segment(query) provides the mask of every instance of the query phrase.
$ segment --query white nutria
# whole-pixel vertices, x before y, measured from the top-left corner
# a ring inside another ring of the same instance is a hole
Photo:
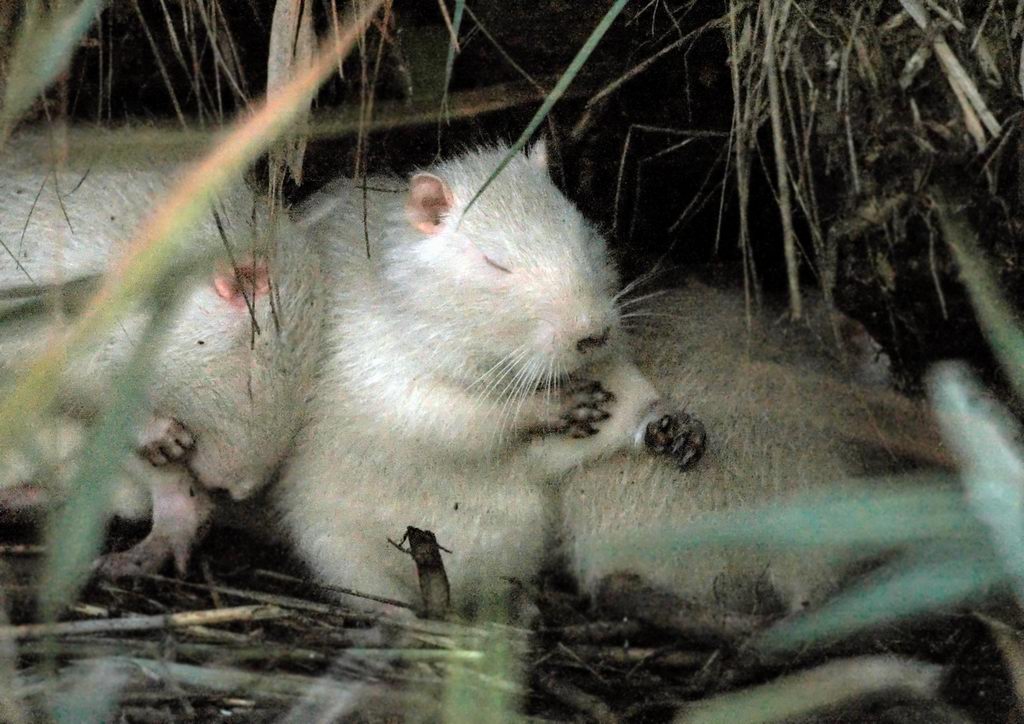
[[[155,569],[172,557],[182,570],[196,535],[204,527],[212,505],[204,489],[224,489],[235,499],[244,498],[268,479],[287,452],[302,421],[318,355],[323,303],[320,255],[286,217],[250,191],[240,179],[211,200],[209,209],[188,228],[180,247],[190,253],[215,255],[210,272],[194,277],[156,346],[153,374],[145,391],[146,421],[138,433],[139,456],[125,461],[126,478],[141,480],[152,491],[154,531],[131,551],[106,557],[102,568],[112,576]],[[0,235],[8,251],[0,250],[0,288],[43,289],[111,269],[125,246],[179,177],[184,164],[120,142],[118,134],[76,129],[68,135],[67,158],[55,164],[60,145],[42,133],[14,137],[0,156]],[[56,424],[59,454],[67,454],[78,445],[77,421],[94,417],[113,393],[110,379],[125,365],[149,316],[145,310],[135,309],[67,367],[58,403],[65,420]],[[46,314],[36,326],[0,329],[0,371],[15,373],[68,321]],[[25,473],[25,466],[12,463],[10,472]],[[144,500],[134,512],[147,513]]]
[[[503,147],[472,151],[405,180],[379,177],[367,181],[364,233],[364,191],[354,182],[341,180],[309,203],[305,221],[328,247],[332,294],[324,336],[329,348],[319,377],[312,419],[284,470],[276,492],[287,530],[314,572],[327,583],[417,603],[417,576],[411,559],[387,543],[401,538],[409,525],[432,531],[442,547],[454,605],[463,610],[491,600],[507,588],[509,578],[527,579],[536,572],[548,548],[548,519],[554,512],[548,480],[587,459],[632,445],[656,446],[664,427],[677,444],[677,463],[685,463],[704,442],[698,423],[671,411],[623,353],[617,276],[602,238],[550,181],[542,144],[527,154],[517,154],[468,211],[465,206],[507,153]],[[619,387],[631,388],[630,415],[618,414],[613,395]]]
[[[683,474],[650,458],[623,454],[586,466],[563,480],[560,527],[571,568],[586,589],[596,592],[611,581],[633,586],[637,575],[649,586],[690,602],[746,614],[798,610],[821,603],[858,563],[855,550],[829,555],[817,549],[783,553],[765,547],[672,549],[671,534],[720,511],[749,509],[778,502],[802,492],[821,491],[854,478],[899,471],[910,462],[949,466],[926,408],[887,388],[856,381],[860,375],[829,356],[828,335],[815,338],[793,324],[786,328],[766,313],[756,314],[748,331],[742,293],[693,282],[658,299],[659,311],[674,316],[658,318],[635,342],[635,358],[643,372],[664,391],[682,390],[708,429],[708,448],[701,463]],[[653,532],[662,542],[650,545]],[[621,398],[630,399],[629,390],[622,389]]]

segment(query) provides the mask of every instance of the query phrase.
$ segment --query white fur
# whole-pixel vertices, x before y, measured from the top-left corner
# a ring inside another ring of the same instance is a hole
[[[351,182],[339,182],[309,204],[303,224],[330,246],[331,296],[325,339],[327,346],[310,420],[277,488],[277,503],[290,536],[318,576],[327,583],[417,603],[418,585],[412,560],[389,545],[410,525],[431,530],[452,553],[444,555],[455,605],[463,609],[502,593],[507,578],[530,579],[561,540],[577,574],[587,587],[620,570],[635,572],[682,596],[745,610],[756,608],[758,581],[766,581],[790,611],[819,601],[836,587],[846,563],[814,552],[778,555],[762,550],[704,551],[689,557],[605,545],[616,536],[652,526],[683,526],[712,512],[766,503],[862,473],[872,457],[935,444],[920,409],[897,394],[852,382],[815,344],[813,335],[783,337],[762,319],[748,333],[741,296],[697,285],[658,299],[659,310],[679,317],[646,330],[635,343],[639,367],[631,362],[613,299],[615,277],[600,239],[531,160],[519,155],[468,211],[464,207],[504,153],[495,149],[476,151],[427,171],[448,183],[454,202],[438,233],[415,229],[406,213],[407,185],[393,179],[370,179],[366,195]],[[618,399],[596,436],[583,440],[525,434],[557,408],[557,399],[534,389],[550,370],[598,379]],[[642,443],[643,425],[667,406],[656,387],[668,392],[708,425],[710,450],[695,470],[684,472],[643,452],[621,453]],[[612,329],[610,345],[583,356],[573,341],[606,325]],[[490,386],[505,359],[515,361],[510,373]],[[507,276],[486,263],[484,256],[512,270]]]
[[[748,509],[783,501],[795,494],[841,484],[864,473],[900,469],[906,456],[940,458],[938,438],[923,407],[877,385],[861,384],[816,344],[813,336],[790,328],[788,333],[768,315],[755,314],[752,329],[746,329],[742,294],[693,283],[658,299],[659,310],[676,316],[659,319],[637,338],[636,357],[641,370],[668,394],[684,395],[689,407],[706,424],[709,448],[696,468],[683,472],[649,456],[624,454],[592,464],[568,476],[562,485],[560,528],[574,572],[592,590],[609,574],[631,572],[686,599],[745,612],[762,611],[770,599],[791,612],[821,602],[841,581],[858,551],[843,551],[832,556],[816,549],[782,553],[764,547],[675,551],[668,543],[672,533],[719,511]],[[657,530],[664,539],[661,545],[639,547],[633,534]]]
[[[190,466],[204,486],[223,489],[240,499],[262,484],[284,456],[301,423],[317,357],[323,300],[319,252],[303,243],[303,234],[284,218],[270,219],[266,205],[239,182],[219,194],[213,202],[237,260],[257,249],[268,255],[276,302],[273,314],[268,294],[258,299],[255,315],[261,331],[255,335],[247,308],[226,303],[213,288],[213,269],[190,287],[159,347],[146,404],[151,415],[177,418],[197,439]],[[106,270],[180,175],[180,164],[122,144],[116,133],[71,131],[67,159],[55,164],[56,151],[48,135],[15,136],[0,155],[0,236],[12,254],[0,250],[0,287],[55,283]],[[65,413],[89,419],[111,395],[111,378],[128,360],[147,316],[141,310],[129,314],[68,369],[60,400]],[[0,339],[0,371],[17,373],[65,322],[53,318],[42,325]],[[211,209],[189,228],[180,244],[191,250],[222,250],[224,246]],[[128,463],[136,472],[147,468]]]
[[[412,561],[389,545],[411,525],[431,530],[452,553],[444,556],[456,606],[479,603],[504,589],[507,577],[529,578],[551,547],[549,519],[556,510],[550,479],[581,462],[633,444],[637,424],[658,401],[658,395],[622,353],[618,311],[612,298],[618,282],[603,240],[554,186],[542,164],[544,154],[518,155],[467,211],[466,205],[506,152],[497,148],[475,151],[426,170],[447,183],[453,202],[437,233],[417,229],[406,213],[407,183],[387,178],[368,180],[365,233],[363,193],[353,182],[340,181],[309,204],[304,223],[331,246],[332,294],[326,337],[328,348],[317,390],[313,419],[282,477],[278,501],[291,536],[316,573],[329,583],[417,602],[418,586]],[[617,393],[626,387],[643,414],[611,416],[594,436],[583,441],[555,435],[529,437],[559,409],[560,395],[544,391],[544,384],[581,371]],[[608,328],[609,345],[581,353],[576,342]]]

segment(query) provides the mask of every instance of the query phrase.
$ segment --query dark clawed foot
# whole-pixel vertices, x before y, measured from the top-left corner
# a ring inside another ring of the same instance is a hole
[[[159,572],[169,560],[173,560],[178,574],[182,576],[186,573],[191,551],[191,541],[183,540],[174,541],[160,535],[151,534],[136,545],[124,551],[106,554],[97,559],[93,565],[93,572],[102,578],[119,579]]]
[[[705,426],[698,420],[683,412],[665,415],[647,425],[644,441],[647,448],[654,454],[671,456],[680,469],[686,469],[699,461],[705,452],[707,437]]]
[[[169,547],[160,546],[147,539],[127,550],[103,555],[93,563],[93,572],[100,577],[114,580],[159,572],[172,555]]]
[[[172,418],[166,418],[156,417],[148,423],[139,440],[139,454],[155,466],[161,466],[182,460],[194,446],[194,438],[190,431],[180,422]]]
[[[565,409],[556,424],[552,426],[552,431],[567,434],[571,437],[580,439],[592,436],[598,432],[597,424],[609,418],[610,414],[604,407],[615,400],[613,393],[605,390],[598,381],[579,381],[570,386],[565,392]]]

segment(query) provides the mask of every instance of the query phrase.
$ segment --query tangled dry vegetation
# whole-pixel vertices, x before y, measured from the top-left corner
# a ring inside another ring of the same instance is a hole
[[[55,624],[23,623],[0,629],[7,647],[17,649],[18,670],[3,693],[4,721],[34,721],[65,710],[81,721],[349,721],[411,720],[506,721],[515,715],[543,721],[704,721],[699,704],[704,698],[773,681],[789,688],[781,692],[783,703],[769,701],[730,710],[730,721],[760,721],[824,704],[828,721],[965,721],[963,710],[983,719],[1004,709],[1011,696],[991,630],[1015,637],[993,619],[969,614],[932,618],[792,656],[771,657],[744,647],[750,632],[744,621],[717,627],[725,635],[708,637],[709,611],[680,616],[652,597],[648,622],[617,617],[613,608],[595,614],[584,599],[549,580],[540,595],[542,615],[535,629],[417,619],[398,604],[382,615],[369,615],[309,583],[301,568],[279,552],[233,534],[216,536],[203,547],[195,572],[184,580],[150,575],[126,583],[93,582]],[[32,572],[43,547],[23,540],[3,546],[6,603],[15,621],[31,621],[37,585]],[[800,694],[795,709],[784,700]]]
[[[752,169],[763,163],[779,210],[790,291],[796,287],[801,259],[813,258],[818,283],[846,311],[864,322],[912,378],[919,377],[930,360],[961,355],[977,360],[983,345],[935,217],[936,194],[966,205],[1004,288],[1014,297],[1022,284],[1017,265],[1020,209],[1019,109],[1023,86],[1021,41],[1024,24],[1021,4],[999,2],[949,3],[902,0],[845,4],[782,2],[760,3],[758,11],[731,16],[728,33],[735,104],[732,144],[741,214],[746,206]],[[940,342],[929,331],[941,327],[950,331]]]
[[[383,617],[367,616],[314,588],[288,555],[253,541],[214,534],[185,581],[153,576],[122,584],[92,581],[55,621],[38,621],[39,569],[50,544],[25,527],[3,526],[0,565],[8,623],[0,632],[0,718],[15,722],[65,716],[81,720],[319,721],[379,718],[505,720],[514,710],[540,720],[663,721],[678,716],[701,720],[701,700],[735,690],[731,720],[756,721],[822,705],[835,720],[986,721],[1018,714],[1023,654],[1017,605],[931,616],[782,659],[764,656],[746,646],[750,621],[709,639],[698,624],[715,611],[668,616],[654,597],[647,621],[624,620],[612,610],[598,613],[555,576],[538,591],[541,612],[537,629],[417,620],[401,605]],[[800,290],[816,284],[848,314],[862,320],[912,381],[932,358],[961,355],[992,365],[935,209],[940,200],[967,207],[978,249],[1011,299],[1023,288],[1018,244],[1024,200],[1020,162],[1020,105],[1024,90],[1024,1],[872,0],[846,3],[776,0],[668,3],[654,0],[626,11],[633,28],[649,22],[653,33],[611,57],[628,61],[612,73],[598,56],[563,96],[572,132],[551,125],[555,139],[597,138],[616,187],[603,221],[616,230],[627,152],[616,129],[644,125],[646,108],[616,108],[617,122],[604,124],[618,95],[690,57],[726,47],[723,93],[731,94],[731,123],[717,129],[726,161],[720,185],[702,190],[700,205],[736,216],[743,275],[752,303],[777,266],[794,316],[800,316]],[[314,57],[312,22],[285,0],[260,16],[287,30],[275,34],[231,4],[196,0],[135,2],[107,8],[84,2],[60,22],[38,24],[41,33],[98,20],[73,49],[90,58],[59,78],[44,100],[23,104],[29,119],[88,118],[112,124],[126,112],[118,94],[140,76],[124,71],[131,58],[154,58],[139,95],[162,99],[163,118],[184,128],[172,142],[192,146],[194,129],[215,127],[256,104],[263,87],[287,83],[292,66],[279,38],[294,37],[299,66]],[[295,182],[337,169],[339,157],[358,173],[380,158],[374,135],[424,127],[435,138],[440,90],[453,119],[471,119],[537,102],[554,88],[565,63],[537,51],[551,67],[515,68],[517,78],[446,89],[455,56],[409,31],[402,51],[395,46],[404,12],[418,20],[423,12],[387,2],[355,54],[320,94],[318,111],[272,149],[268,187],[286,196],[302,194]],[[579,10],[552,1],[549,37],[569,36],[577,48],[607,8]],[[464,46],[516,31],[476,22],[486,7],[441,4],[445,25],[457,29],[465,11]],[[6,114],[21,100],[12,90],[34,45],[4,47]],[[752,216],[761,199],[769,199],[778,235],[753,234]],[[2,3],[0,25],[12,39],[27,21]],[[663,89],[649,104],[684,119],[681,102]],[[335,146],[318,152],[315,140],[357,137],[338,157]],[[332,1],[316,7],[317,26],[340,10]],[[290,109],[300,119],[312,97],[299,93]],[[633,215],[662,201],[637,194]],[[319,70],[321,78],[343,63],[333,58]],[[558,24],[568,11],[580,27]],[[267,121],[265,140],[283,127]],[[681,126],[670,135],[689,139],[692,132]]]

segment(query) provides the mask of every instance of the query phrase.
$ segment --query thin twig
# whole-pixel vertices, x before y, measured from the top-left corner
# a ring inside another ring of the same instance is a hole
[[[596,621],[566,626],[549,630],[548,633],[556,634],[560,640],[566,643],[582,643],[593,644],[616,640],[625,640],[640,634],[644,629],[641,623],[632,619],[604,621]]]
[[[385,597],[364,593],[348,588],[317,583],[309,584],[322,590],[340,593],[358,598],[369,600],[397,607],[415,610],[415,607],[405,602]],[[294,582],[305,583],[300,579],[270,571],[259,570],[255,572],[265,577]]]
[[[269,605],[326,615],[349,616],[352,612],[337,606],[284,595],[238,588],[217,584],[212,582],[204,584],[189,582],[154,574],[148,574],[139,577],[151,580],[199,590],[203,590],[246,599]]]
[[[142,12],[138,0],[133,0],[133,5],[158,67],[158,69],[166,87],[176,115],[182,128],[187,128],[187,122],[178,101],[176,92],[156,42]]]
[[[0,626],[0,639],[23,639],[40,637],[166,629],[189,626],[257,621],[285,617],[287,612],[275,606],[256,605],[148,616],[136,616],[114,619],[92,620],[8,626]]]
[[[616,91],[620,87],[633,78],[645,71],[658,60],[688,42],[695,41],[706,32],[715,29],[727,27],[729,20],[729,13],[706,23],[658,51],[626,72],[593,96],[587,103],[588,108],[593,106],[605,97]]]
[[[619,646],[575,646],[566,648],[584,660],[596,660],[604,664],[620,666],[633,666],[637,664],[647,664],[670,668],[697,669],[705,665],[707,661],[714,653],[713,651],[660,649],[654,648],[630,648]]]
[[[540,689],[568,707],[585,714],[588,720],[604,724],[619,722],[618,718],[607,704],[599,698],[584,691],[560,677],[550,674],[545,674],[538,678],[537,683]]]

